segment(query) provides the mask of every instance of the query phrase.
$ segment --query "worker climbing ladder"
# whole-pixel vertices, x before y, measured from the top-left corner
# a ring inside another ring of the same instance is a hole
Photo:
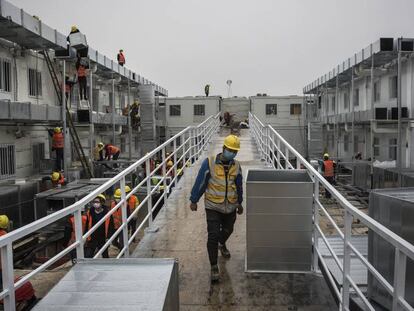
[[[72,139],[77,155],[81,162],[82,166],[85,171],[88,179],[89,178],[93,177],[93,173],[87,160],[82,146],[75,126],[68,106],[67,99],[65,99],[66,118],[69,129],[70,135]],[[43,52],[49,72],[50,72],[51,77],[59,102],[62,102],[62,87],[57,76],[56,72],[50,57],[48,51],[44,50]],[[62,80],[64,84],[64,76]]]

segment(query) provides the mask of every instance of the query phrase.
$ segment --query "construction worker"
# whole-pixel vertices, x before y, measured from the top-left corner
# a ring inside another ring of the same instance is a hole
[[[211,267],[211,282],[219,281],[219,269],[217,265],[218,249],[224,258],[228,259],[231,255],[226,246],[226,242],[233,231],[236,214],[243,214],[243,208],[241,204],[243,200],[242,173],[240,163],[234,159],[240,149],[240,141],[238,137],[234,135],[230,135],[225,138],[222,152],[203,161],[191,192],[190,202],[191,200],[190,208],[193,212],[197,210],[197,204],[202,195],[205,194],[205,202],[208,236],[207,248]]]
[[[125,64],[125,57],[123,51],[124,53],[123,49],[120,49],[118,54],[117,55],[117,60],[119,65],[124,66]]]
[[[322,170],[324,178],[331,184],[334,184],[334,176],[335,176],[334,172],[336,167],[336,163],[332,160],[329,159],[329,154],[327,153],[325,153],[323,157],[324,159],[322,163]],[[330,199],[331,197],[331,193],[327,190],[325,188],[325,198]]]
[[[105,159],[108,160],[116,160],[118,159],[120,154],[120,150],[119,148],[115,146],[110,144],[106,144],[104,147],[105,153]]]
[[[80,57],[78,57],[78,59],[76,63],[76,67],[78,79],[80,94],[80,100],[88,100],[87,95],[87,67]]]
[[[209,95],[210,85],[208,84],[204,86],[206,87],[204,89],[206,97],[210,96]]]
[[[173,179],[174,175],[174,168],[173,170],[174,162],[172,160],[168,160],[170,161],[167,161],[166,166],[167,176],[172,177]],[[168,172],[169,170],[169,174]]]
[[[0,215],[0,236],[6,235],[8,232],[9,224],[9,220],[7,216],[8,215]]]
[[[137,130],[140,125],[139,104],[140,106],[139,101],[135,100],[130,109],[130,112],[132,127]]]
[[[224,122],[226,126],[230,126],[230,124],[232,120],[232,115],[227,111],[225,112],[224,113]]]
[[[65,240],[68,241],[67,246],[69,246],[75,242],[76,240],[75,219],[74,215],[69,216],[69,220],[64,232]],[[84,234],[86,231],[88,224],[88,218],[87,214],[83,209],[81,218],[82,222],[82,233]],[[76,255],[76,250],[72,250],[70,253],[72,263],[75,263]]]
[[[64,137],[62,131],[60,127],[56,127],[55,126],[54,131],[52,138],[52,151],[56,151],[56,170],[61,172],[64,166]]]
[[[110,216],[105,222],[96,229],[87,240],[85,246],[85,258],[91,258],[105,245],[106,241],[109,236],[109,232],[113,229],[113,220]],[[106,205],[106,198],[104,194],[100,194],[94,199],[87,215],[88,223],[87,231],[89,230],[103,218],[107,214],[109,210]],[[107,247],[102,254],[102,258],[109,258],[108,249]]]
[[[114,231],[118,230],[119,228],[122,224],[122,211],[121,206],[117,208],[117,209],[112,215],[114,227]],[[114,198],[111,202],[110,208],[113,209],[121,200],[121,189],[116,189],[114,193]],[[114,239],[113,245],[117,247],[121,251],[124,245],[122,231],[115,240]]]
[[[51,182],[52,180],[52,184],[55,188],[59,188],[65,185],[66,185],[66,181],[63,174],[60,172],[54,171],[56,172],[53,172],[50,178]]]
[[[127,202],[128,210],[128,217],[133,213],[140,203],[138,197],[132,194],[129,198]],[[134,216],[128,224],[128,231],[129,231],[131,235],[136,231],[136,222],[138,218],[138,216],[136,213]],[[126,187],[125,185],[125,191],[127,195],[130,191],[131,193],[131,188],[127,185]]]

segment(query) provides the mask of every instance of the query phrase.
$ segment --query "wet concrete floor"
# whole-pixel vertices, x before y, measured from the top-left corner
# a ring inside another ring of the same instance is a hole
[[[189,208],[189,195],[201,161],[198,161],[184,176],[153,224],[159,230],[155,233],[147,233],[132,256],[137,257],[177,258],[179,263],[179,274],[180,302],[181,310],[196,310],[200,311],[211,310],[282,310],[339,310],[336,305],[324,280],[321,276],[312,274],[267,274],[245,273],[245,231],[246,223],[245,214],[238,216],[234,231],[227,244],[232,256],[228,261],[219,256],[219,263],[221,278],[220,283],[210,284],[210,267],[206,250],[207,234],[203,198],[199,201],[198,212],[192,212]],[[257,150],[247,130],[242,130],[241,143],[242,149],[236,158],[241,162],[245,178],[245,171],[250,168],[263,168],[263,164],[260,160]],[[221,151],[223,139],[228,133],[224,130],[213,139],[207,154],[215,154]]]

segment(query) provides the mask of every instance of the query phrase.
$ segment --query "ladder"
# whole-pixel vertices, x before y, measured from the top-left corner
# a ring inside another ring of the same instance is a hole
[[[93,174],[86,157],[73,121],[67,101],[67,99],[65,99],[66,118],[71,138],[77,154],[81,162],[82,166],[85,171],[88,178],[93,178]],[[49,54],[47,50],[43,50],[43,54],[45,58],[48,69],[50,73],[57,96],[60,103],[62,102],[62,91],[60,83],[51,59]],[[62,77],[62,84],[65,80],[65,77]]]

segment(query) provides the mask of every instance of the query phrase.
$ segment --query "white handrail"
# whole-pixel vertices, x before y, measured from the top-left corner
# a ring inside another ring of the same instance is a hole
[[[1,262],[3,283],[3,288],[0,294],[0,299],[4,299],[4,310],[9,311],[15,311],[15,291],[31,278],[51,265],[75,249],[77,258],[84,258],[84,245],[90,235],[101,225],[118,210],[121,209],[122,223],[95,256],[99,257],[117,236],[122,234],[124,245],[117,257],[129,257],[129,247],[135,237],[143,228],[146,222],[151,226],[153,221],[152,212],[160,203],[162,198],[166,200],[171,188],[176,185],[178,178],[177,174],[179,163],[182,163],[182,172],[201,156],[220,124],[219,114],[211,116],[197,126],[189,126],[153,150],[121,172],[75,203],[65,208],[0,237]],[[63,250],[34,270],[24,276],[18,281],[14,283],[14,268],[12,243],[39,230],[59,220],[66,219],[69,215],[74,215],[75,233],[76,241],[69,245]],[[82,232],[82,209],[100,194],[112,187],[117,187],[121,189],[121,200],[96,224],[86,232]],[[140,168],[145,163],[147,171],[146,177],[135,186],[129,194],[125,193],[126,177]],[[127,216],[127,200],[141,188],[147,188],[147,194],[131,215]],[[148,213],[128,239],[128,224],[142,208],[147,203]],[[162,153],[159,166],[150,171],[151,162],[158,153]],[[163,174],[156,185],[151,185],[151,178],[162,170]],[[152,195],[163,188],[163,196],[162,196],[153,204]],[[167,186],[167,173],[174,172],[174,177]],[[174,159],[172,168],[167,171],[166,166],[169,159]],[[173,149],[170,155],[166,157],[166,149],[173,144]]]
[[[319,183],[332,195],[344,210],[345,232],[341,232],[331,216],[326,217],[337,231],[344,242],[344,254],[342,263],[339,262],[339,258],[333,253],[333,248],[328,245],[329,243],[322,231],[320,229],[317,221],[314,224],[314,237],[320,236],[332,254],[335,261],[340,267],[343,272],[343,284],[341,296],[337,295],[341,308],[347,310],[349,307],[349,297],[350,287],[353,287],[358,296],[362,295],[361,291],[354,288],[356,286],[351,277],[350,270],[350,256],[353,252],[359,260],[365,265],[370,272],[385,288],[393,297],[393,311],[397,306],[406,310],[414,310],[407,302],[404,298],[406,263],[407,257],[414,261],[414,245],[413,245],[355,207],[339,192],[297,151],[274,129],[269,125],[265,126],[258,118],[250,113],[249,116],[249,122],[251,134],[255,140],[262,157],[267,163],[277,169],[282,167],[280,160],[281,156],[285,161],[285,169],[294,169],[293,165],[290,163],[290,159],[296,159],[296,168],[302,167],[307,170],[310,175],[318,186],[314,188],[319,189]],[[380,236],[394,247],[396,251],[395,266],[393,286],[367,261],[351,242],[351,226],[353,218],[357,219]],[[327,211],[319,200],[318,194],[314,192],[314,219],[317,220],[320,210],[327,215]],[[318,242],[315,237],[313,243],[317,254],[314,258],[322,261],[322,265],[327,266],[318,249]],[[373,307],[365,297],[360,297],[369,310]],[[332,283],[333,279],[328,279],[336,289],[336,284]],[[317,269],[317,262],[314,262],[314,269]]]

